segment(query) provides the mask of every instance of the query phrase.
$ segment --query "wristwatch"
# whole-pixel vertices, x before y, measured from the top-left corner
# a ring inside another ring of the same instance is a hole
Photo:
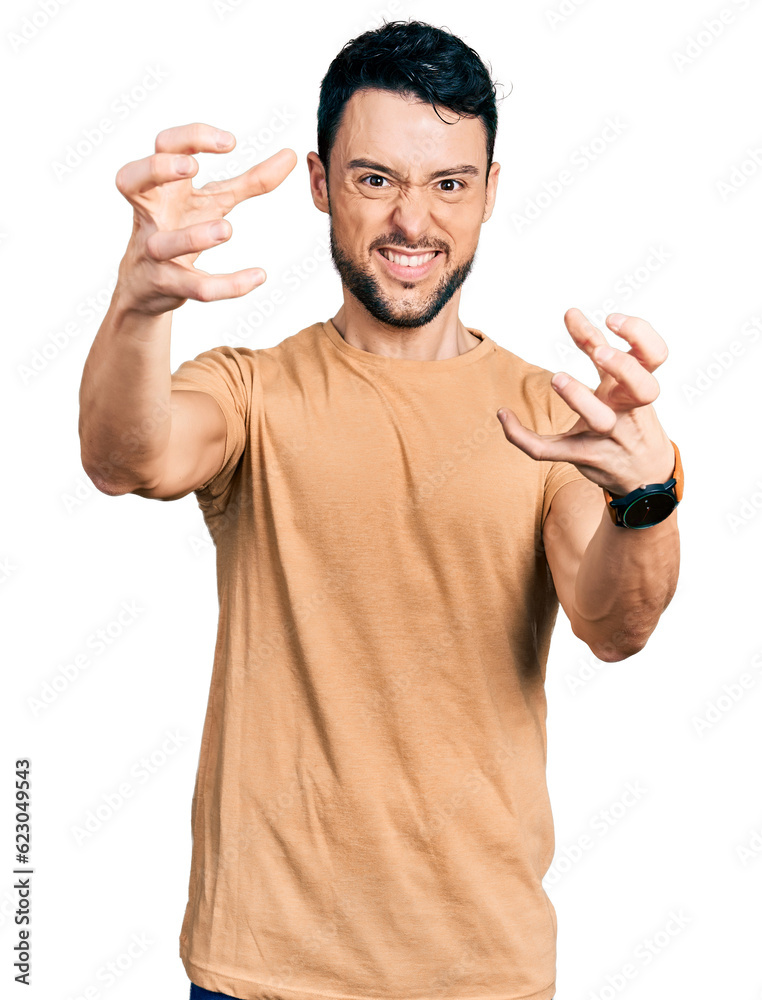
[[[672,479],[660,484],[650,484],[632,491],[624,496],[612,494],[604,488],[604,493],[611,518],[616,526],[639,529],[650,527],[666,519],[681,501],[683,493],[683,471],[680,454],[677,445],[671,440],[675,453],[675,466]]]

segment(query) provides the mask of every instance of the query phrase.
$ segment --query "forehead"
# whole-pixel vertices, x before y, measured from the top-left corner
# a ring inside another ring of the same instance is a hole
[[[422,102],[419,98],[377,89],[363,89],[355,92],[346,104],[331,156],[332,163],[342,171],[351,158],[371,158],[402,171],[413,168],[434,169],[468,161],[486,171],[486,142],[483,124],[478,118],[459,117],[454,111],[438,106],[436,112],[430,103]]]

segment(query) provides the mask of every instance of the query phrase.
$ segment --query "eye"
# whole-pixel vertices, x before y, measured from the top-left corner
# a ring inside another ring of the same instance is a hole
[[[364,185],[383,190],[384,182],[389,183],[382,175],[373,174],[366,175],[359,180],[362,185],[367,181],[381,181],[382,183],[373,183]],[[454,193],[458,190],[466,188],[463,182],[454,178],[444,178],[438,183],[443,184],[458,184],[459,188],[449,188],[445,189],[446,193]]]
[[[460,181],[453,178],[445,178],[439,183],[446,184],[459,184],[461,189],[464,187],[464,184]],[[459,189],[447,189],[449,193]]]

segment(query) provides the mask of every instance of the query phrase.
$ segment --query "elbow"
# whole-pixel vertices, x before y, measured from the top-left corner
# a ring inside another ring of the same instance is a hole
[[[588,644],[594,655],[599,659],[605,662],[617,662],[628,658],[640,652],[646,645],[647,637],[641,640],[636,640],[632,636],[621,633],[617,633],[605,641],[589,642]]]
[[[114,455],[105,459],[95,457],[82,449],[80,455],[81,464],[85,473],[99,492],[109,496],[119,496],[134,492],[139,489],[151,490],[156,484],[157,479],[150,479],[137,468],[117,462]]]
[[[646,645],[649,635],[636,635],[630,631],[620,629],[602,636],[599,632],[595,637],[583,629],[578,630],[573,625],[572,630],[577,637],[586,643],[595,657],[604,662],[617,662],[628,658],[640,652]]]
[[[91,475],[87,473],[97,490],[102,493],[109,496],[117,496],[124,495],[131,492],[129,488],[122,484],[114,484],[100,479],[96,476]]]
[[[628,658],[639,652],[644,646],[630,647],[614,647],[610,644],[596,647],[592,645],[590,647],[594,655],[600,660],[604,662],[617,662]]]
[[[645,647],[658,622],[658,615],[653,613],[653,608],[647,615],[639,608],[631,610],[616,620],[599,619],[597,622],[581,619],[575,614],[572,624],[573,633],[588,645],[595,657],[604,662],[617,662],[635,655]]]
[[[98,491],[109,496],[118,496],[133,492],[137,484],[131,484],[124,481],[120,481],[106,478],[100,474],[95,469],[89,468],[83,464],[83,468],[86,474]]]

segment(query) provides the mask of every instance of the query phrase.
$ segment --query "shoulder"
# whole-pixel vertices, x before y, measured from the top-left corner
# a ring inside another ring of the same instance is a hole
[[[530,362],[494,341],[495,345],[495,361],[501,381],[505,381],[535,419],[539,433],[559,433],[568,429],[578,418],[578,414],[572,410],[550,383],[555,372]]]
[[[279,370],[292,367],[294,363],[303,362],[306,357],[314,357],[316,344],[319,338],[321,323],[315,323],[269,347],[254,347],[247,344],[230,345],[226,344],[212,348],[198,356],[214,361],[228,368],[237,368],[243,376],[260,378],[264,376],[276,374]]]

